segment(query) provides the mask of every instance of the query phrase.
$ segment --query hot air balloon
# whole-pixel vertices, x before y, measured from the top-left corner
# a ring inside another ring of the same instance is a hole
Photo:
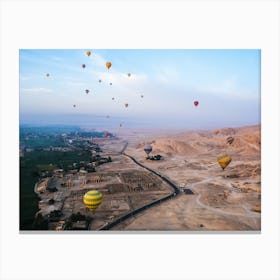
[[[112,83],[109,84],[112,85]]]
[[[111,65],[112,66],[111,62],[106,62],[106,64],[105,64],[108,69],[110,69]]]
[[[46,73],[46,77],[49,77],[51,75],[48,73]]]
[[[145,96],[141,95],[141,99],[142,98]]]
[[[194,101],[194,105],[197,106],[198,106],[199,102],[198,101]]]
[[[125,107],[127,108],[128,107],[128,103],[125,103]]]
[[[101,83],[101,79],[100,78],[99,83]]]
[[[113,100],[116,98],[112,97],[112,101]]]
[[[234,139],[234,138],[230,136],[230,137],[227,138],[227,143],[231,145],[233,143]]]
[[[91,55],[91,51],[86,51],[86,55],[89,56]]]
[[[129,78],[131,75],[131,73],[130,73],[127,74]]]
[[[219,134],[220,131],[218,130],[214,130],[213,133],[214,134],[216,135]]]
[[[89,92],[89,90],[87,89],[85,91],[87,95]]]
[[[82,64],[82,68],[85,68],[87,66],[84,64]]]
[[[121,127],[122,127],[122,124],[118,125]]]
[[[110,136],[111,135],[107,130],[104,134],[105,139],[106,138]]]
[[[74,103],[73,105],[74,109],[76,106]]]
[[[229,155],[221,155],[223,156],[219,156],[217,159],[217,160],[219,164],[223,170],[228,166],[232,159],[231,158]]]
[[[147,157],[149,157],[149,154],[152,150],[152,146],[149,144],[147,144],[144,148],[145,153],[146,151]]]
[[[102,193],[96,190],[90,190],[85,194],[83,198],[83,202],[88,209],[92,212],[94,212],[97,207],[101,204],[103,197]]]

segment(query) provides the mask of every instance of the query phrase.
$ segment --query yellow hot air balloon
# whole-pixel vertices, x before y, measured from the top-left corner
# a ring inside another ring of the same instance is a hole
[[[106,66],[109,70],[112,65],[111,62],[106,62]]]
[[[97,207],[101,204],[103,197],[102,193],[96,190],[90,190],[85,194],[83,198],[83,202],[88,209],[92,212],[94,212]]]
[[[86,55],[89,56],[91,55],[91,51],[86,51]]]
[[[130,73],[127,74],[129,78],[131,75],[131,73]]]
[[[221,166],[223,170],[228,166],[232,159],[231,158],[229,155],[221,155],[223,156],[219,156],[217,159],[218,162],[220,166]]]

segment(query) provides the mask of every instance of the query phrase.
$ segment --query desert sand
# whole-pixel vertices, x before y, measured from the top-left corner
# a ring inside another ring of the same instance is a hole
[[[147,130],[140,131],[124,130],[120,132],[119,137],[128,143],[125,153],[132,156],[140,162],[165,176],[181,188],[182,192],[176,198],[154,207],[136,216],[113,228],[113,230],[121,230],[132,231],[137,230],[192,231],[226,231],[261,230],[261,154],[260,125],[235,128],[221,128],[217,136],[210,130],[180,132]],[[151,155],[159,154],[164,157],[158,161],[147,160],[143,149],[148,142],[153,148]],[[233,160],[224,171],[217,162],[217,157],[224,154],[229,154]],[[226,140],[230,136],[234,137],[233,144],[228,144]],[[192,190],[193,194],[184,194],[184,187]]]

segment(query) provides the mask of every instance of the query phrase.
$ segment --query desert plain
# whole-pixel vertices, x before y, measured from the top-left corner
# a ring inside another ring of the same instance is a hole
[[[261,231],[261,144],[260,125],[235,128],[221,128],[216,136],[211,130],[180,132],[144,130],[142,132],[130,130],[123,130],[120,137],[127,140],[128,144],[125,153],[134,157],[139,162],[163,175],[174,183],[181,189],[181,193],[173,199],[151,208],[113,228],[115,230],[136,231],[140,230],[147,231],[255,231]],[[151,155],[160,154],[163,158],[158,161],[147,160],[143,150],[146,144],[151,144],[153,148]],[[233,159],[224,171],[217,162],[217,156],[227,154]],[[234,138],[233,144],[229,144],[226,140],[230,136]],[[194,194],[184,194],[184,188],[190,189]]]

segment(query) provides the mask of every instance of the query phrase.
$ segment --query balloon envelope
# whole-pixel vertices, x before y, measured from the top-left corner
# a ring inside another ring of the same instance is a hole
[[[101,204],[103,197],[102,193],[96,190],[90,190],[84,195],[83,200],[84,203],[87,208],[92,212]]]
[[[194,105],[197,106],[198,106],[199,102],[198,101],[194,101]]]
[[[223,170],[228,166],[232,159],[231,158],[229,155],[221,155],[223,156],[219,156],[217,159],[217,160],[219,164]]]
[[[46,77],[49,77],[51,75],[48,73],[46,73]]]
[[[220,131],[218,130],[214,130],[213,133],[214,134],[216,135],[219,134]]]
[[[106,138],[110,136],[111,134],[110,133],[106,131],[104,134],[104,138],[105,136]]]
[[[84,64],[82,64],[82,68],[85,68],[87,66]]]
[[[227,138],[227,142],[228,144],[232,144],[234,140],[234,138],[230,136],[230,137]]]
[[[125,103],[125,107],[127,108],[128,107],[128,103]]]
[[[110,69],[111,65],[112,66],[111,62],[106,62],[106,64],[105,64],[108,69]]]
[[[145,146],[144,149],[144,150],[147,154],[148,156],[149,154],[152,150],[152,146],[149,144]]]
[[[127,74],[129,78],[131,75],[131,73],[130,73]]]
[[[86,55],[89,56],[91,55],[91,52],[90,51],[86,51]]]

